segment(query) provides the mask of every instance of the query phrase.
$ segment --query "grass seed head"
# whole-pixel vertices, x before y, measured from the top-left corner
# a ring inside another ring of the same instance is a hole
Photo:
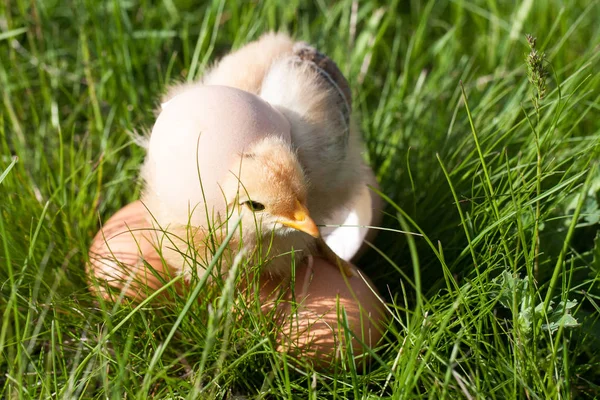
[[[528,79],[533,86],[537,93],[537,95],[534,101],[536,105],[545,98],[547,88],[546,83],[546,79],[548,75],[545,65],[545,53],[539,53],[536,48],[536,38],[529,34],[526,34],[526,39],[530,48],[530,51],[526,58],[526,62],[528,71]]]

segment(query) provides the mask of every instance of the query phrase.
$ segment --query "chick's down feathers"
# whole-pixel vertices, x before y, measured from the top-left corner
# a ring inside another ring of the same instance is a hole
[[[159,226],[172,234],[160,244],[167,262],[184,269],[190,258],[200,255],[201,265],[211,258],[205,240],[225,237],[215,226],[231,228],[231,221],[241,219],[241,226],[230,246],[232,250],[241,244],[261,258],[269,258],[268,271],[286,275],[293,257],[297,260],[311,254],[321,254],[331,259],[336,257],[318,236],[316,225],[325,223],[364,182],[359,135],[352,122],[350,90],[344,77],[332,61],[303,42],[294,42],[284,34],[268,34],[223,58],[200,82],[178,86],[169,90],[163,101],[163,109],[154,126],[142,175],[146,184],[143,199]]]

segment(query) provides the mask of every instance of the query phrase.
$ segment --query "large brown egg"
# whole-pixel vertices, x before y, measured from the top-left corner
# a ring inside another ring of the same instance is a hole
[[[149,221],[147,210],[139,200],[124,207],[106,221],[93,240],[89,252],[89,262],[86,267],[89,280],[89,286],[91,290],[107,299],[114,298],[114,293],[110,292],[108,286],[118,290],[112,292],[121,293],[125,296],[135,301],[140,301],[164,285],[162,281],[169,281],[176,273],[163,263],[152,242],[152,237],[155,233]]]
[[[355,356],[364,352],[363,343],[372,348],[381,338],[385,319],[382,306],[368,278],[355,267],[355,276],[348,278],[343,275],[338,268],[322,258],[312,258],[296,269],[294,289],[285,285],[282,301],[274,302],[274,293],[280,293],[279,286],[289,284],[275,278],[262,276],[260,296],[263,313],[273,312],[276,317],[274,324],[279,350],[293,357],[311,362],[317,367],[322,368],[345,356],[351,347]],[[151,241],[153,233],[145,207],[137,200],[120,210],[107,221],[92,242],[87,269],[91,290],[109,300],[109,293],[106,289],[106,285],[113,287],[129,298],[139,301],[155,291],[175,275],[174,271],[163,263]],[[291,302],[294,293],[296,302]]]
[[[275,318],[277,329],[278,350],[309,363],[318,368],[327,368],[344,359],[356,358],[359,370],[363,362],[370,359],[368,351],[376,347],[385,329],[384,324],[386,320],[383,307],[376,290],[364,273],[353,266],[355,276],[348,278],[340,272],[339,268],[322,258],[312,258],[296,269],[294,291],[288,290],[278,301],[274,301],[277,288],[281,283],[274,280],[267,280],[261,290],[263,301],[262,309],[266,312],[275,311]]]

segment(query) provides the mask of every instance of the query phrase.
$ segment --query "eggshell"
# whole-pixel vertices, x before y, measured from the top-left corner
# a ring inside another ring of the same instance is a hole
[[[275,312],[274,324],[279,350],[293,357],[311,362],[318,368],[325,368],[346,355],[348,344],[345,327],[345,323],[353,333],[348,336],[354,338],[350,341],[355,357],[364,351],[361,342],[373,348],[379,340],[385,319],[382,307],[369,280],[357,267],[352,278],[345,277],[338,268],[321,258],[310,258],[308,262],[296,267],[294,289],[289,288],[289,283],[275,277],[261,276],[260,306],[265,313]],[[123,295],[135,301],[140,301],[164,285],[160,278],[166,282],[175,275],[175,271],[164,265],[150,239],[154,233],[151,228],[146,209],[139,200],[124,207],[109,219],[95,237],[90,248],[87,270],[91,290],[106,299],[112,299],[106,285],[122,291]],[[285,291],[281,302],[274,302],[275,295],[282,286]],[[345,313],[346,322],[338,322],[338,313]],[[298,307],[293,307],[291,301],[294,293]],[[155,270],[154,274],[143,262],[142,258]]]
[[[168,281],[176,272],[163,264],[150,239],[154,233],[149,222],[147,210],[139,200],[124,207],[106,221],[93,240],[89,252],[89,261],[86,267],[87,274],[90,279],[90,289],[106,299],[110,298],[111,294],[107,289],[106,285],[116,288],[129,298],[135,301],[143,300],[149,294],[163,286],[161,280]],[[144,260],[156,271],[154,272],[144,264]]]

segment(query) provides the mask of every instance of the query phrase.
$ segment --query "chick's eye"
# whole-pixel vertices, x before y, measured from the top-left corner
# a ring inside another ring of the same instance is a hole
[[[265,206],[261,203],[253,201],[247,201],[241,204],[248,206],[247,207],[254,212],[263,211],[265,208]]]

